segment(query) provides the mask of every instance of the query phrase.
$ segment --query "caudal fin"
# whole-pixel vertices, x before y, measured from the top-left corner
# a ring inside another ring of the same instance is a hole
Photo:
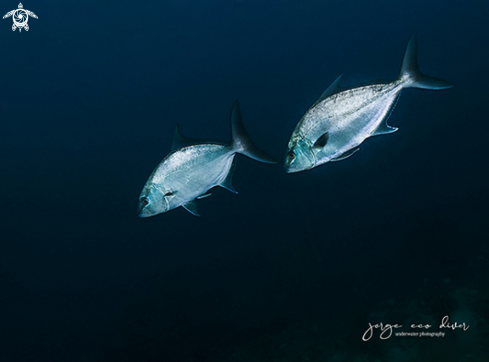
[[[247,156],[255,160],[266,163],[276,163],[278,162],[262,150],[255,146],[249,137],[244,127],[242,119],[238,101],[236,100],[233,106],[231,116],[232,143],[232,147],[236,152]]]
[[[420,72],[417,61],[417,54],[416,37],[413,33],[408,43],[404,56],[399,77],[404,83],[404,87],[419,88],[435,90],[439,90],[449,88],[453,86],[453,84],[443,80],[427,76]]]

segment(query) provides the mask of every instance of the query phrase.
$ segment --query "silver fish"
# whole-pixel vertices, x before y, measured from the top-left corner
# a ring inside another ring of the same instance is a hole
[[[202,142],[195,144],[196,140],[186,139],[180,133],[176,127],[171,151],[153,171],[140,194],[138,209],[139,217],[143,218],[160,214],[181,206],[194,215],[200,216],[197,210],[196,200],[211,195],[206,192],[216,186],[220,186],[232,192],[237,193],[232,184],[232,178],[236,163],[235,155],[239,153],[261,162],[268,163],[277,163],[274,159],[253,144],[246,131],[243,124],[238,102],[236,101],[233,106],[231,116],[232,141],[229,145],[213,142]]]
[[[367,138],[373,136],[393,133],[398,129],[387,125],[387,120],[404,88],[419,88],[436,90],[449,88],[453,85],[448,82],[426,76],[419,71],[417,60],[416,40],[413,34],[407,45],[398,79],[393,82],[369,85],[351,89],[340,89],[338,85],[341,78],[340,75],[304,115],[297,125],[290,138],[284,164],[286,172],[293,173],[311,169],[327,162],[343,160],[359,150],[358,146]]]

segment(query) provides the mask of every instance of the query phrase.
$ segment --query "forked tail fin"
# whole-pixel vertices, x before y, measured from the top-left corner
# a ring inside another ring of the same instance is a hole
[[[240,153],[249,157],[255,160],[266,163],[277,163],[277,161],[253,144],[246,131],[243,124],[240,110],[238,101],[236,100],[233,106],[231,116],[232,143],[231,145],[235,152]]]
[[[418,88],[435,90],[439,90],[449,88],[453,86],[453,84],[443,80],[424,75],[419,69],[417,59],[417,54],[416,37],[413,33],[408,43],[404,56],[398,80],[399,79],[404,81],[404,87]]]

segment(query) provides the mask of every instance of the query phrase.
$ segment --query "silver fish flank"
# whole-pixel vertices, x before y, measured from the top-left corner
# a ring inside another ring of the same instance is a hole
[[[199,216],[196,200],[211,195],[206,192],[216,186],[220,186],[232,192],[237,193],[232,184],[232,178],[236,162],[236,154],[239,153],[264,163],[277,163],[274,159],[253,144],[243,125],[238,102],[236,101],[233,106],[231,117],[232,140],[230,144],[191,140],[182,136],[176,127],[173,141],[172,150],[153,171],[141,192],[138,205],[138,216],[144,218],[163,213],[181,206],[194,215]]]
[[[360,149],[357,147],[366,139],[372,136],[394,133],[397,129],[386,124],[403,88],[417,88],[437,90],[450,88],[452,84],[442,80],[426,76],[419,71],[417,60],[416,39],[414,34],[408,43],[403,60],[399,77],[393,82],[369,85],[350,89],[339,89],[340,75],[303,116],[295,128],[289,141],[284,164],[286,172],[291,173],[308,170],[328,162],[344,160]]]

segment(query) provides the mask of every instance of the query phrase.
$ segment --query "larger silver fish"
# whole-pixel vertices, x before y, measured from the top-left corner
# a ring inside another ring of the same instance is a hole
[[[235,165],[235,155],[239,153],[261,162],[268,163],[277,163],[274,159],[254,145],[247,134],[243,124],[237,100],[233,105],[231,118],[232,141],[229,145],[217,143],[207,142],[195,144],[195,140],[186,139],[179,132],[177,127],[175,131],[172,150],[155,169],[146,183],[140,195],[138,210],[139,217],[144,218],[160,214],[181,206],[194,215],[199,216],[195,200],[208,196],[207,191],[216,186],[220,186],[232,192],[237,193],[231,183]]]
[[[304,115],[297,125],[289,141],[284,164],[286,171],[290,173],[308,170],[327,162],[343,160],[359,150],[358,146],[368,137],[396,132],[397,128],[387,125],[387,119],[392,111],[399,97],[401,90],[405,88],[419,88],[436,90],[450,88],[452,84],[442,80],[429,77],[420,72],[417,62],[416,40],[414,34],[409,40],[398,79],[389,83],[374,84],[351,89],[339,89],[340,75]]]

